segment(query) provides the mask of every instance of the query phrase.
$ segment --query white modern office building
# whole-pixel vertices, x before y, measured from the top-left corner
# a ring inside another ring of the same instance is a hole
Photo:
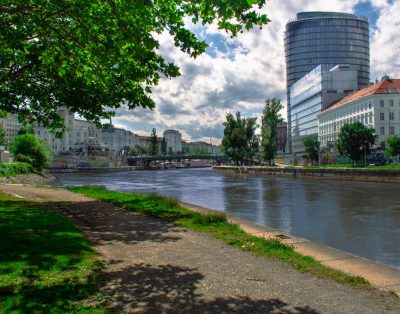
[[[325,108],[318,116],[318,134],[321,147],[334,147],[341,128],[344,124],[352,123],[358,121],[369,127],[375,129],[376,139],[375,148],[380,149],[384,149],[388,137],[392,135],[400,135],[400,79],[391,79],[385,76],[381,81],[355,92]]]

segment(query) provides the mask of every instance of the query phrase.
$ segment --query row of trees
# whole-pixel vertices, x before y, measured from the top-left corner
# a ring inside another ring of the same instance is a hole
[[[272,166],[277,150],[277,124],[283,120],[280,114],[282,107],[280,98],[266,99],[264,110],[261,119],[262,123],[261,128],[261,137],[255,133],[258,127],[257,122],[257,118],[243,118],[238,111],[235,116],[231,113],[227,114],[224,124],[224,136],[222,142],[222,151],[226,156],[230,158],[239,165],[243,165],[246,160],[252,164],[255,157],[261,158]]]

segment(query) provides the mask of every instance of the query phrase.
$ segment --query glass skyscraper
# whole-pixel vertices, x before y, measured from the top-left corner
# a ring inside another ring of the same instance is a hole
[[[295,19],[287,23],[285,34],[285,48],[288,104],[288,130],[291,130],[290,119],[291,114],[290,97],[290,86],[319,65],[321,65],[322,70],[328,70],[339,64],[346,64],[351,66],[357,70],[358,88],[364,87],[368,85],[370,78],[369,35],[369,24],[366,17],[360,17],[352,14],[331,12],[301,12],[297,14]],[[289,131],[287,143],[291,143]],[[289,144],[289,149],[291,153],[291,148]]]

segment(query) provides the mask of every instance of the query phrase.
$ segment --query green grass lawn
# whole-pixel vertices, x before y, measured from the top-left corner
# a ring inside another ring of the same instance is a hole
[[[224,215],[217,213],[201,214],[193,212],[181,206],[176,200],[155,195],[145,195],[133,193],[126,193],[111,191],[101,187],[71,187],[69,190],[80,193],[92,198],[112,203],[121,207],[155,217],[165,219],[177,225],[199,231],[205,232],[222,241],[228,244],[239,248],[243,250],[250,251],[257,255],[279,259],[291,265],[296,269],[302,272],[309,272],[319,277],[329,277],[340,283],[344,283],[359,287],[369,287],[369,283],[364,278],[357,276],[350,276],[343,273],[324,266],[320,263],[311,257],[304,256],[294,251],[293,247],[282,244],[279,240],[269,240],[249,235],[236,225],[229,223]]]
[[[103,311],[101,305],[93,306],[98,298],[94,293],[94,274],[100,267],[97,257],[84,237],[67,219],[54,211],[16,198],[0,194],[0,313],[98,313]]]

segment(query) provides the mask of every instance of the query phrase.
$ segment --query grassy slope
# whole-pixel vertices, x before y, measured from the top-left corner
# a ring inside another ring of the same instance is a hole
[[[91,308],[84,304],[83,300],[93,296],[93,274],[100,266],[95,255],[86,239],[68,220],[56,212],[22,200],[0,194],[0,309],[0,313],[61,313],[72,312],[87,313],[102,312],[101,308]]]
[[[166,219],[177,225],[200,231],[206,232],[230,245],[252,252],[257,255],[280,259],[302,272],[309,272],[319,277],[326,277],[331,278],[340,283],[345,283],[360,287],[368,287],[369,285],[365,279],[357,276],[350,276],[343,273],[324,266],[311,257],[304,256],[294,251],[292,247],[284,245],[279,240],[268,240],[246,234],[245,232],[236,225],[227,222],[226,217],[222,214],[211,213],[206,215],[193,212],[183,207],[175,200],[155,195],[148,196],[139,194],[115,192],[101,187],[71,187],[69,190],[83,194],[89,197],[109,202],[124,208],[146,214],[155,217]]]

